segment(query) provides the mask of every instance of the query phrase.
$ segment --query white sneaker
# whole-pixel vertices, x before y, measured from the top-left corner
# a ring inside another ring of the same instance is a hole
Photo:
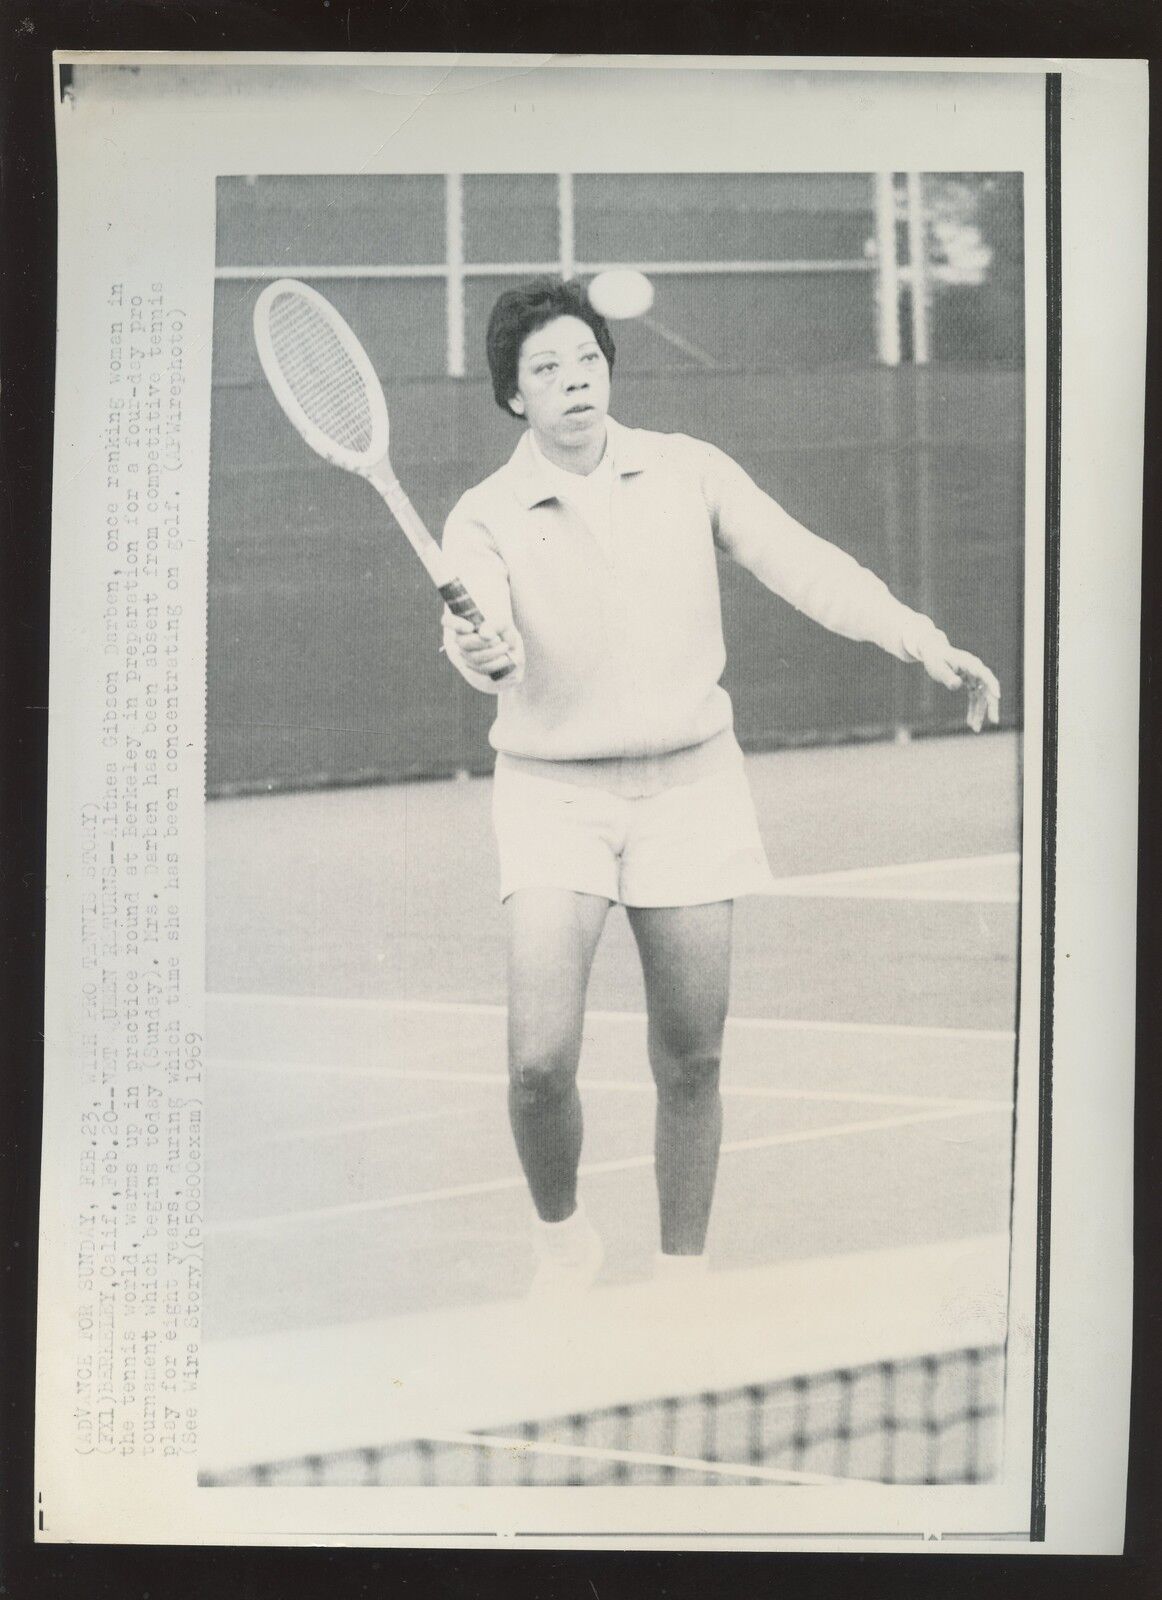
[[[539,1261],[528,1295],[529,1301],[553,1303],[583,1295],[596,1280],[605,1259],[602,1239],[579,1207],[563,1224],[545,1224],[538,1221],[534,1229]]]

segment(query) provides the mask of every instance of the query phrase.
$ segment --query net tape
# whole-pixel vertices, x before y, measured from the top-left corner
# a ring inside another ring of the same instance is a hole
[[[1004,1379],[1004,1347],[997,1346],[892,1360],[721,1391],[672,1396],[484,1430],[283,1460],[201,1477],[205,1486],[596,1486],[626,1484],[732,1485],[831,1479],[907,1484],[968,1484],[988,1481],[997,1472]],[[748,1465],[764,1474],[748,1477]]]
[[[308,420],[333,443],[360,454],[370,449],[373,431],[371,409],[364,377],[332,325],[316,306],[290,291],[276,295],[270,305],[268,326],[271,346],[288,387]]]

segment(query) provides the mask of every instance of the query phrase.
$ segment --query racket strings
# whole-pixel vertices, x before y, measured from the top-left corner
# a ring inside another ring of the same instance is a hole
[[[286,386],[310,423],[334,444],[361,454],[371,448],[373,433],[372,410],[365,379],[329,322],[315,307],[294,294],[277,295],[270,306],[268,326],[271,346]]]

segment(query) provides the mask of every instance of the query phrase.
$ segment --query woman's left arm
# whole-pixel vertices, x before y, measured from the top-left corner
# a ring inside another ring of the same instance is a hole
[[[969,693],[968,723],[976,731],[999,720],[1000,685],[994,674],[977,656],[953,646],[933,621],[899,601],[878,577],[837,546],[809,531],[755,484],[748,474],[720,450],[707,444],[702,483],[717,544],[774,592],[834,633],[875,643],[901,660],[921,662],[932,679],[953,690],[966,687]]]

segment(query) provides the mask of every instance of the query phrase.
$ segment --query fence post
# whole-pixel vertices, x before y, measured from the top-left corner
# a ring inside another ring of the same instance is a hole
[[[900,284],[896,230],[896,207],[894,173],[878,173],[874,177],[876,260],[877,344],[880,363],[885,368],[899,368],[902,358],[899,298]],[[880,433],[880,468],[888,583],[898,591],[903,573],[904,523],[898,421],[898,378],[884,373],[878,383],[881,404]],[[900,673],[892,676],[888,713],[896,741],[909,738]]]
[[[463,179],[459,173],[447,173],[445,180],[445,228],[447,367],[448,375],[457,379],[465,376],[465,296],[463,218]]]
[[[914,465],[914,513],[915,603],[923,613],[931,615],[935,605],[933,582],[932,408],[931,377],[927,370],[918,370],[914,375],[911,445]],[[916,172],[907,173],[907,217],[912,354],[913,364],[919,369],[926,369],[931,359],[931,281],[929,272],[923,174]],[[931,723],[935,712],[934,684],[926,675],[919,682],[917,702],[923,723]]]
[[[877,334],[878,355],[882,364],[893,367],[900,365],[901,355],[899,304],[899,274],[897,258],[894,176],[891,172],[874,174],[875,204]]]
[[[575,224],[573,174],[563,172],[558,175],[558,206],[560,271],[563,279],[573,278],[576,269],[575,258]]]
[[[923,178],[919,172],[908,172],[907,177],[907,217],[912,348],[912,361],[918,366],[928,365],[930,357],[930,312],[926,230],[923,199]]]

